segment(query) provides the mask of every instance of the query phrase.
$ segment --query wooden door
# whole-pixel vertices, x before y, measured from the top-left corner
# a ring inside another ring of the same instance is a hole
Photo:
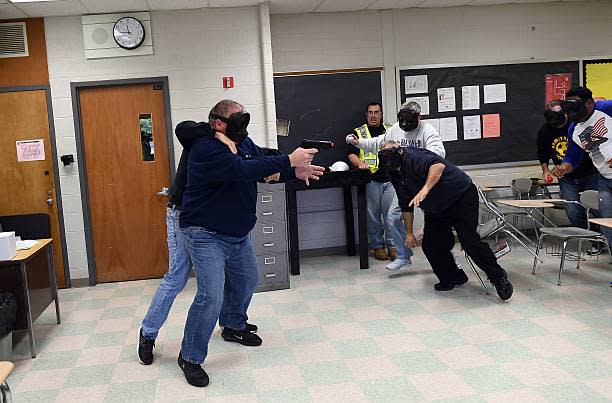
[[[163,90],[154,88],[152,84],[84,88],[79,90],[82,133],[91,221],[91,228],[97,278],[99,282],[121,281],[161,277],[167,270],[168,257],[166,236],[165,213],[167,197],[155,194],[170,185],[168,150]],[[151,126],[152,133],[147,140],[141,132],[141,118],[151,116]]]
[[[55,186],[49,125],[46,94],[46,90],[0,92],[0,185],[3,189],[0,199],[0,216],[42,213],[50,215],[51,235],[53,239],[55,269],[58,286],[65,287],[65,281],[56,191]],[[18,161],[16,141],[42,140],[44,144],[44,160]]]

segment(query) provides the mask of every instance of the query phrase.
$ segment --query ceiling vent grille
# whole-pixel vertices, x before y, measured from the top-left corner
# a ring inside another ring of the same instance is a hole
[[[25,57],[29,55],[28,51],[26,27],[25,22],[16,22],[12,23],[4,23],[0,24],[0,58],[17,57]]]

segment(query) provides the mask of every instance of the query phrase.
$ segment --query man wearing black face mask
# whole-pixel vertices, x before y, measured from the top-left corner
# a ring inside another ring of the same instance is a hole
[[[591,91],[585,87],[574,87],[567,92],[566,99],[561,105],[563,110],[572,122],[569,127],[568,134],[572,141],[568,142],[568,151],[560,167],[552,172],[559,177],[567,175],[580,165],[584,156],[583,150],[588,153],[599,172],[599,213],[602,218],[612,218],[612,142],[611,138],[612,122],[612,101],[594,101]],[[602,226],[601,231],[609,243],[612,243],[612,229]]]
[[[402,148],[392,142],[385,144],[379,154],[380,166],[386,166],[390,173],[391,181],[397,193],[407,233],[406,241],[409,247],[416,247],[417,241],[412,228],[414,207],[419,207],[425,212],[425,223],[422,244],[423,251],[439,281],[434,287],[436,291],[448,291],[469,281],[466,274],[456,266],[451,251],[455,241],[453,233],[454,229],[464,250],[487,275],[502,300],[507,300],[512,296],[513,286],[507,279],[506,272],[499,265],[493,253],[487,244],[481,240],[477,232],[479,209],[479,197],[476,188],[468,175],[445,159],[427,150],[411,147]]]
[[[537,138],[538,154],[542,169],[542,178],[549,183],[554,175],[549,169],[548,163],[552,159],[555,168],[560,166],[568,147],[568,140],[567,135],[570,122],[567,116],[562,109],[560,100],[553,100],[548,103],[544,116],[547,122],[539,129]],[[584,158],[574,171],[559,179],[559,185],[564,199],[572,201],[579,201],[581,192],[588,190],[597,190],[599,183],[599,175],[589,156],[583,150]],[[574,203],[565,203],[565,211],[573,227],[587,228],[587,219],[585,209]],[[600,248],[594,247],[593,253],[598,252]]]
[[[225,99],[214,106],[209,116],[209,125],[216,133],[217,137],[205,136],[195,139],[189,155],[187,187],[184,194],[180,226],[196,274],[197,292],[188,314],[178,362],[189,384],[200,387],[208,385],[209,379],[201,365],[207,356],[209,341],[218,319],[223,328],[222,336],[224,340],[250,346],[259,346],[263,341],[247,327],[247,310],[258,281],[258,267],[249,234],[255,224],[257,182],[280,172],[281,179],[296,177],[303,180],[318,179],[325,168],[309,165],[318,150],[297,148],[291,155],[263,156],[262,150],[248,137],[247,128],[249,116],[237,102]],[[231,142],[237,150],[235,155],[228,147]]]

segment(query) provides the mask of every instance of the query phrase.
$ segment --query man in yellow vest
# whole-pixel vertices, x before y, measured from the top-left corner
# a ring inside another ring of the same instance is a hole
[[[398,255],[388,227],[391,223],[387,219],[388,213],[395,196],[395,192],[386,173],[378,169],[378,155],[373,153],[366,153],[353,145],[349,145],[348,158],[351,164],[360,169],[368,169],[372,172],[371,182],[367,184],[367,191],[368,222],[367,224],[369,243],[374,252],[374,257],[379,260],[394,260]],[[367,107],[367,123],[354,130],[359,139],[368,139],[382,135],[390,125],[383,123],[383,117],[382,106],[380,102],[371,102]]]

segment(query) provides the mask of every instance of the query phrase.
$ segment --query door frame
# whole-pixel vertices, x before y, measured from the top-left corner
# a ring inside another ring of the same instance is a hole
[[[47,84],[43,85],[22,86],[8,87],[0,87],[0,93],[31,91],[44,90],[45,92],[47,107],[47,114],[50,137],[50,145],[52,161],[52,167],[54,175],[54,180],[56,204],[60,234],[60,240],[64,273],[65,284],[68,289],[72,287],[71,281],[65,231],[64,217],[61,190],[60,181],[60,176],[58,164],[56,141],[54,122],[52,101],[50,85]]]
[[[165,121],[166,125],[170,180],[173,181],[175,170],[175,163],[171,114],[169,86],[169,81],[167,76],[162,76],[158,77],[152,77],[108,80],[76,82],[71,82],[70,84],[77,153],[83,215],[89,278],[89,285],[93,286],[97,284],[97,273],[95,256],[93,244],[93,235],[86,164],[86,159],[83,140],[81,111],[80,104],[80,90],[90,88],[118,86],[140,84],[161,84],[163,89]]]

